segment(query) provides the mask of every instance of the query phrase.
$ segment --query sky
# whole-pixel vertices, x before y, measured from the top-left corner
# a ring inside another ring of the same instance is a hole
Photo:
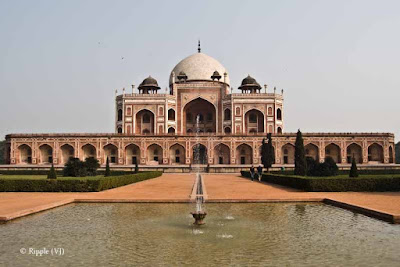
[[[114,95],[117,88],[121,94],[123,86],[131,93],[131,84],[137,85],[150,74],[156,78],[161,88],[167,87],[170,72],[179,61],[197,51],[197,40],[201,39],[202,51],[220,61],[228,71],[235,93],[243,78],[250,74],[261,84],[267,84],[269,88],[284,89],[284,132],[295,132],[299,128],[303,132],[392,132],[400,141],[400,1],[339,0],[331,1],[308,0],[294,1],[287,0],[277,1],[110,1],[40,1],[0,0],[0,141],[8,133],[101,133],[114,131]]]

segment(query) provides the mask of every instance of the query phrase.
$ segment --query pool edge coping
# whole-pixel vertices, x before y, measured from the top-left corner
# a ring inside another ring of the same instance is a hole
[[[367,216],[385,221],[394,224],[400,224],[400,215],[392,214],[385,212],[371,209],[359,206],[341,201],[333,200],[334,199],[325,198],[322,202],[326,204],[330,205],[344,209],[356,212]]]
[[[400,215],[392,214],[359,206],[352,204],[327,198],[307,198],[309,199],[300,198],[298,199],[207,199],[206,203],[292,203],[303,202],[322,203],[359,213],[364,215],[394,224],[400,224]],[[70,204],[77,203],[160,203],[190,203],[192,202],[190,198],[186,199],[90,199],[92,198],[82,199],[77,198],[75,199],[67,199],[43,205],[28,209],[22,210],[2,216],[0,216],[0,222],[7,222],[22,217],[48,210]]]

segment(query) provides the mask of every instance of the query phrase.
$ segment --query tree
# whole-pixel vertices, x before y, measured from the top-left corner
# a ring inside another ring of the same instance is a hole
[[[107,156],[106,162],[106,166],[105,175],[103,176],[107,177],[111,175],[111,173],[109,163],[109,159]]]
[[[87,171],[87,175],[90,176],[96,176],[97,174],[97,170],[100,166],[99,161],[95,158],[93,157],[89,157],[85,159],[85,166]]]
[[[266,167],[267,171],[268,172],[269,172],[269,168],[271,168],[273,163],[275,162],[275,157],[274,148],[272,144],[272,134],[270,133],[269,132],[267,136],[268,142],[265,141],[265,139],[263,139],[261,149],[261,161],[265,169]]]
[[[138,173],[139,171],[139,169],[137,161],[135,163],[135,171],[133,172]]]
[[[396,158],[395,162],[398,164],[400,164],[400,142],[398,142],[395,146],[395,158]]]
[[[327,157],[323,163],[320,163],[315,160],[311,157],[306,157],[307,176],[311,176],[322,177],[333,176],[337,175],[338,171],[338,168],[335,161],[330,157]]]
[[[352,163],[350,171],[349,177],[358,177],[358,171],[355,159],[356,158],[352,157]]]
[[[309,176],[316,176],[316,170],[319,163],[311,157],[306,157],[306,164],[307,170],[306,175]]]
[[[335,161],[330,157],[326,157],[324,163],[321,164],[322,168],[321,173],[320,171],[321,175],[319,176],[334,176],[338,174],[338,167]]]
[[[47,177],[49,179],[56,179],[57,177],[56,171],[54,167],[53,162],[52,164]]]
[[[65,165],[65,166],[63,170],[63,175],[66,177],[83,177],[87,176],[87,170],[85,162],[80,161],[80,159],[71,157]]]
[[[301,131],[299,130],[298,130],[295,143],[295,169],[294,174],[296,175],[305,176],[306,174],[307,167],[306,166],[306,161],[304,148],[304,144]]]

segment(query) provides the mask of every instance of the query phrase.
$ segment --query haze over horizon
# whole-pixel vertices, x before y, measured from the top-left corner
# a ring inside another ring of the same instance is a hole
[[[231,83],[235,93],[243,78],[250,74],[262,85],[267,84],[270,93],[275,85],[278,91],[284,89],[284,132],[295,132],[299,128],[304,132],[390,132],[395,134],[398,142],[400,135],[400,89],[400,35],[400,1],[316,1],[206,1],[189,3],[189,1],[17,1],[0,1],[0,91],[0,141],[8,133],[27,133],[114,132],[114,90],[131,92],[131,84],[139,85],[149,75],[157,79],[163,93],[168,85],[169,73],[179,61],[197,51],[197,40],[201,39],[202,51],[220,61],[229,72]]]

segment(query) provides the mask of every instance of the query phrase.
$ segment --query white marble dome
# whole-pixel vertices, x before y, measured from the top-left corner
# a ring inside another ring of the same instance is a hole
[[[172,74],[175,73],[175,80],[178,81],[177,77],[179,73],[184,72],[187,77],[187,81],[194,80],[207,80],[212,81],[211,77],[216,70],[221,76],[220,82],[224,82],[224,73],[228,73],[227,72],[223,65],[215,59],[203,53],[196,53],[189,56],[182,60],[175,66],[170,75],[170,79],[169,81],[171,85],[172,81]],[[229,75],[227,75],[226,82],[228,84],[230,83],[229,79]]]

